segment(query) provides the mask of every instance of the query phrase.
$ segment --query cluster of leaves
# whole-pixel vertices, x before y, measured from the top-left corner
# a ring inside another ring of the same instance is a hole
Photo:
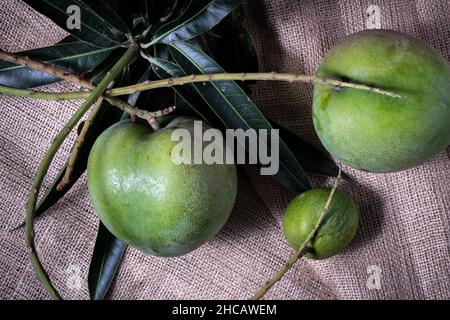
[[[243,25],[244,12],[241,0],[140,0],[132,1],[110,0],[25,0],[25,2],[66,30],[71,35],[54,46],[23,52],[23,54],[82,76],[97,83],[117,60],[132,41],[143,44],[142,56],[129,64],[115,84],[116,87],[139,83],[143,81],[197,74],[206,74],[226,72],[258,72],[258,59],[251,37]],[[249,86],[231,81],[218,81],[140,92],[123,97],[130,104],[142,109],[153,111],[173,105],[177,106],[177,113],[201,118],[218,128],[269,129],[276,127],[280,129],[280,171],[277,178],[288,187],[298,192],[310,189],[309,175],[337,176],[338,169],[333,161],[289,131],[268,120],[248,96]],[[113,279],[126,247],[125,243],[113,237],[101,223],[100,225],[89,272],[89,289],[92,299],[103,299]],[[66,168],[62,168],[59,175],[38,205],[37,214],[42,214],[59,200],[85,171],[90,150],[97,137],[107,128],[126,116],[120,111],[104,102],[87,135],[74,170],[71,184],[60,193],[56,188],[63,176]],[[30,88],[55,82],[60,80],[50,75],[0,61],[0,84],[18,88]],[[77,5],[81,11],[81,30],[67,28],[67,7]]]

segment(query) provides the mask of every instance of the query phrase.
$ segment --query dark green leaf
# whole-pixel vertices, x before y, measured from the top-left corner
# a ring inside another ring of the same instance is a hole
[[[112,52],[110,56],[90,71],[83,74],[83,78],[88,79],[95,85],[98,85],[107,73],[117,62],[120,58],[124,54],[126,50],[123,48],[118,48]]]
[[[78,40],[70,36],[59,43],[49,47],[42,48],[20,52],[19,55],[28,56],[72,73],[79,74],[89,71],[95,67],[103,61],[114,51],[115,47],[107,48],[99,48]],[[7,86],[18,88],[31,88],[52,83],[61,80],[49,74],[32,70],[25,67],[6,62],[0,61],[0,84]]]
[[[179,94],[175,92],[175,105],[177,109],[177,115],[179,111],[182,114],[186,115],[186,114],[190,116],[194,115],[195,117],[196,113],[194,113],[191,106],[184,98],[184,97]]]
[[[159,18],[159,21],[163,23],[165,23],[171,20],[177,12],[178,2],[178,0],[168,0],[170,1],[166,1],[166,6],[162,14]]]
[[[249,33],[243,26],[244,10],[242,5],[213,29],[210,34],[205,35],[206,41],[215,61],[228,72],[245,72],[247,73],[259,71],[259,63],[257,53],[252,39]]]
[[[305,165],[305,169],[309,174],[316,175],[316,174],[325,175],[336,176],[338,169],[334,162],[319,151],[285,129],[278,126],[272,122],[273,128],[280,128],[280,136],[289,145],[294,155],[302,166]],[[208,105],[198,99],[199,95],[192,92],[196,91],[193,84],[189,84],[181,87],[177,86],[173,87],[177,94],[176,104],[177,108],[177,114],[193,116],[197,116],[218,128],[223,128],[223,123],[218,119],[216,115],[211,113]],[[173,63],[162,59],[157,58],[152,60],[154,69],[161,79],[184,76],[186,75],[180,67]],[[303,152],[307,152],[306,159],[303,159]],[[320,164],[313,163],[315,157]],[[188,90],[187,87],[193,87],[194,90]]]
[[[148,27],[146,15],[146,6],[145,4],[146,0],[134,0],[130,1],[116,0],[102,0],[105,2],[116,12],[125,23],[129,29],[135,31],[136,27],[139,26],[139,30],[145,29]],[[133,34],[138,34],[138,31]],[[96,1],[92,0],[90,1]]]
[[[151,65],[149,65],[147,61],[141,59],[132,65],[129,74],[132,75],[132,79],[130,79],[130,83],[141,83],[148,80],[152,71]],[[128,103],[133,106],[136,106],[138,100],[142,95],[146,95],[153,90],[143,91],[139,91],[129,95],[128,99]]]
[[[174,105],[174,96],[172,88],[156,88],[158,89],[148,90],[141,93],[135,103],[135,106],[138,108],[150,111],[155,111],[167,108]],[[148,80],[159,80],[159,76],[155,73],[154,68],[148,61],[145,61],[146,67],[144,68],[148,70],[148,72],[146,79],[142,79],[143,81]],[[157,50],[155,45],[154,50],[155,54],[171,55],[170,54],[167,48],[161,48],[162,50]],[[148,59],[154,59],[149,57]]]
[[[177,41],[185,40],[193,38],[203,33],[208,31],[220,22],[224,18],[234,10],[237,6],[241,4],[241,0],[196,0],[191,2],[188,8],[179,18],[164,25],[157,30],[154,35],[151,44],[160,43],[171,43]]]
[[[114,278],[127,246],[124,242],[114,237],[102,223],[100,222],[95,245],[90,265],[88,277],[88,286],[91,300],[103,300]]]
[[[236,61],[240,68],[241,72],[259,72],[259,62],[257,52],[252,38],[250,34],[243,26],[243,21],[245,13],[242,5],[240,10],[236,10],[232,15],[232,34],[234,35],[233,39],[235,51],[234,52],[236,59]]]
[[[145,11],[145,15],[148,21],[148,24],[152,26],[152,30],[157,30],[164,22],[161,21],[161,18],[170,18],[170,15],[175,15],[178,10],[178,6],[179,0],[167,0],[163,1],[159,0],[140,0],[144,2]],[[185,0],[179,1],[183,3],[188,2]]]
[[[291,150],[293,154],[308,174],[310,175],[335,177],[338,173],[338,168],[334,161],[322,152],[312,146],[296,135],[272,121],[270,121],[271,125],[275,128],[280,130],[280,137],[288,146]],[[177,114],[181,114],[193,116],[198,116],[203,119],[217,126],[217,120],[211,121],[211,114],[204,113],[205,109],[204,104],[189,90],[185,86],[179,87],[177,86],[172,88],[177,92],[176,104],[177,108]],[[152,60],[154,69],[162,79],[173,77],[180,77],[186,75],[180,67],[171,62],[157,58]],[[350,182],[352,179],[343,173],[343,178]],[[192,84],[187,86],[193,86]]]
[[[268,121],[252,101],[234,81],[217,81],[209,83],[194,84],[196,88],[210,107],[221,120],[227,128],[236,128],[247,129],[252,128],[257,130],[262,129],[268,130],[268,140],[270,141],[272,127]],[[178,42],[170,45],[171,52],[175,60],[186,74],[211,74],[224,72],[224,70],[208,56],[193,46],[182,42]],[[297,160],[281,138],[279,142],[280,155],[279,153],[280,169],[278,175],[279,180],[288,187],[300,192],[311,188],[308,177]]]
[[[118,45],[126,39],[126,35],[115,27],[111,25],[101,17],[90,9],[85,3],[80,0],[25,0],[23,1],[42,14],[48,17],[60,27],[79,39],[100,47],[109,48]],[[69,8],[80,8],[80,29],[72,28],[72,24],[68,23],[74,21],[75,17]]]
[[[202,98],[198,94],[194,85],[192,84],[187,84],[183,86],[175,86],[171,88],[180,96],[191,110],[183,109],[177,109],[177,114],[188,115],[194,115],[198,117],[215,125],[222,124]],[[152,60],[153,69],[160,79],[165,79],[173,77],[179,77],[186,76],[186,74],[178,65],[160,58],[156,58]]]
[[[114,28],[120,31],[124,34],[131,33],[126,23],[112,7],[107,1],[101,0],[82,0],[86,5],[93,11],[91,12],[99,17],[107,24],[112,28]]]
[[[136,102],[136,107],[146,110],[151,111],[155,111],[167,108],[174,105],[174,99],[173,90],[170,88],[157,88],[159,89],[150,90],[146,91],[141,94]],[[151,69],[150,76],[150,80],[159,80],[155,73]]]
[[[280,130],[280,138],[283,139],[304,169],[309,175],[318,176],[322,176],[337,177],[340,168],[336,164],[330,157],[285,128],[272,121],[270,121],[273,127]],[[342,176],[347,182],[353,183],[353,180],[343,172]]]

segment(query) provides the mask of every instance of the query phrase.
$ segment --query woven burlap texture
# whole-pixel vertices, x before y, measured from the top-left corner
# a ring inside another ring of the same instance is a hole
[[[450,210],[450,162],[448,150],[421,166],[404,172],[388,174],[369,174],[343,167],[362,185],[357,188],[343,186],[357,201],[361,214],[359,230],[351,244],[339,255],[324,261],[301,260],[266,296],[271,299],[383,299],[450,298],[449,214]],[[238,199],[230,220],[219,234],[211,241],[192,253],[178,258],[157,258],[129,247],[107,298],[118,299],[244,299],[254,293],[287,259],[291,251],[281,232],[280,223],[283,210],[294,195],[272,178],[260,177],[255,167],[240,170]],[[425,40],[443,54],[446,59],[450,59],[450,1],[340,1],[253,0],[245,2],[248,17],[246,23],[254,39],[260,59],[261,70],[313,74],[327,50],[343,36],[366,28],[368,7],[377,4],[381,13],[381,27],[398,30]],[[45,299],[50,298],[38,281],[27,258],[23,230],[10,231],[23,220],[27,195],[39,163],[54,137],[81,102],[47,102],[22,98],[0,96],[2,119],[0,123],[0,186],[1,220],[0,299]],[[98,223],[87,192],[85,175],[64,198],[35,224],[37,249],[57,289],[68,299],[88,299],[87,275]],[[315,145],[320,145],[313,129],[310,110],[312,94],[311,85],[268,82],[259,82],[253,88],[253,99],[267,116],[279,122]],[[16,51],[50,45],[61,39],[67,34],[18,0],[3,0],[0,9],[0,48],[6,51]],[[46,188],[67,157],[73,138],[73,134],[55,160],[45,183]],[[60,83],[45,88],[49,90],[73,90],[70,84]],[[380,287],[373,286],[372,270],[379,270]],[[331,182],[321,179],[313,179],[314,185]]]

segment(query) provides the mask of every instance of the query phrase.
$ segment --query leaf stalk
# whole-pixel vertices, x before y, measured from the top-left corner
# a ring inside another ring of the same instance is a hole
[[[79,76],[45,63],[37,61],[25,56],[21,56],[13,53],[8,53],[0,50],[0,60],[23,66],[35,70],[50,74],[56,77],[70,82],[89,91],[68,92],[56,93],[14,88],[4,86],[0,86],[0,93],[12,96],[19,96],[47,100],[52,100],[56,101],[63,100],[67,100],[86,99],[92,91],[96,89],[95,85],[89,81]],[[142,112],[142,110],[137,109],[118,98],[108,96],[103,93],[103,97],[112,105],[123,111],[130,113],[130,115],[135,115],[143,118],[148,121],[154,117],[160,116],[159,113],[154,114],[147,112]],[[132,46],[136,47],[137,43]]]

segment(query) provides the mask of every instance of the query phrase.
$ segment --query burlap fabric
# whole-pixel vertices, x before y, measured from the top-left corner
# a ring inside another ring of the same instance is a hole
[[[356,238],[342,254],[325,261],[301,260],[266,296],[272,299],[381,299],[450,298],[449,222],[450,202],[450,162],[448,150],[422,166],[404,172],[389,174],[368,174],[345,168],[362,186],[358,188],[343,187],[358,201],[361,212],[361,222]],[[206,245],[185,256],[177,258],[159,258],[146,255],[132,248],[128,249],[109,297],[115,299],[246,299],[285,262],[291,251],[281,233],[280,220],[283,210],[294,195],[271,178],[259,178],[256,168],[246,168],[240,172],[239,196],[231,218],[221,233]],[[366,28],[366,11],[370,5],[378,5],[381,10],[381,26],[402,31],[425,40],[450,59],[450,1],[337,1],[253,0],[246,2],[248,15],[247,24],[255,40],[261,63],[261,70],[313,74],[326,51],[341,37]],[[10,232],[24,217],[26,198],[39,162],[53,138],[80,102],[46,102],[0,96],[2,119],[0,123],[0,206],[1,210],[0,261],[0,299],[45,299],[49,297],[38,281],[27,259],[23,231]],[[36,223],[37,248],[53,282],[66,299],[88,299],[87,274],[98,222],[87,193],[86,182],[83,177],[60,203]],[[319,145],[312,126],[310,110],[311,90],[310,85],[260,82],[254,86],[254,100],[267,116],[283,124],[309,141]],[[14,51],[49,45],[64,37],[65,33],[18,0],[2,0],[0,7],[0,49]],[[68,154],[73,136],[58,155],[46,183],[47,187]],[[72,89],[71,84],[61,83],[46,88],[50,90]],[[369,273],[374,270],[380,271],[379,290]],[[315,179],[314,184],[319,185],[330,181]]]

